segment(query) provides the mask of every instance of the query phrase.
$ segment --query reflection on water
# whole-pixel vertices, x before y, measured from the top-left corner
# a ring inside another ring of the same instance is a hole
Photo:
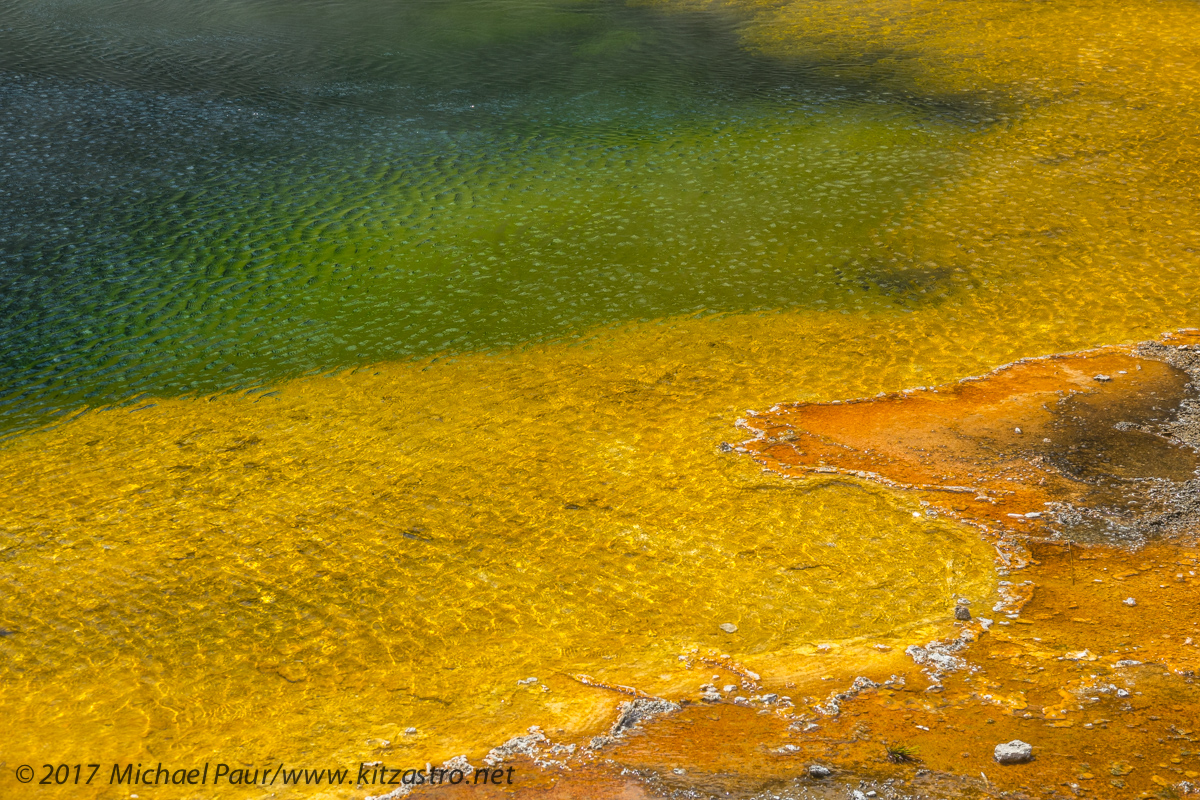
[[[885,98],[867,82],[832,79],[804,60],[753,54],[738,44],[732,12],[651,10],[618,3],[242,3],[213,6],[163,3],[26,5],[3,34],[0,63],[10,68],[1,133],[11,154],[1,195],[5,357],[7,428],[29,425],[53,409],[117,401],[143,392],[175,394],[256,385],[313,369],[444,351],[508,346],[606,323],[705,309],[731,310],[845,303],[843,270],[876,227],[953,168],[963,121],[939,108]]]
[[[715,646],[740,658],[773,658],[824,639],[891,636],[946,613],[955,592],[983,599],[994,582],[992,551],[964,528],[914,517],[903,499],[848,484],[786,485],[719,450],[743,412],[785,400],[829,400],[951,380],[1024,356],[1149,337],[1197,320],[1197,46],[1195,4],[743,3],[721,11],[678,0],[655,3],[9,3],[0,32],[0,370],[5,432],[26,430],[50,415],[153,393],[155,399],[9,439],[0,455],[0,627],[0,704],[29,760],[54,756],[145,758],[245,750],[248,757],[372,759],[371,739],[406,740],[415,759],[479,748],[537,721],[574,729],[612,706],[569,676],[576,671],[666,694],[695,682],[675,662],[682,648]],[[420,360],[277,386],[286,375],[405,358]],[[198,401],[171,397],[265,384],[276,392]]]

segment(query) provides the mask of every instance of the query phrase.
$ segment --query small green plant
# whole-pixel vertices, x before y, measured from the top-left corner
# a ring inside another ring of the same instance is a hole
[[[900,764],[915,763],[921,760],[918,755],[919,748],[913,745],[896,744],[892,745],[886,745],[887,759],[893,763]]]

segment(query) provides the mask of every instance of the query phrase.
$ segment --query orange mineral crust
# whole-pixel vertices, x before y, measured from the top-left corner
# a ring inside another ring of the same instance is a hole
[[[843,473],[918,492],[934,512],[945,511],[963,520],[1029,531],[1045,526],[1083,540],[1112,534],[1126,538],[1189,526],[1180,514],[1194,511],[1195,491],[1182,491],[1200,466],[1200,428],[1195,417],[1200,373],[1200,338],[1192,331],[1167,336],[1162,341],[1019,361],[982,376],[943,386],[902,391],[859,400],[779,405],[764,413],[751,413],[741,424],[757,435],[741,447],[769,470],[792,478],[815,473]]]
[[[467,759],[472,765],[514,766],[514,785],[419,788],[414,797],[627,798],[657,797],[816,798],[876,797],[1172,798],[1187,794],[1200,782],[1200,711],[1194,674],[1200,663],[1200,631],[1191,611],[1200,599],[1197,571],[1200,549],[1175,543],[1152,544],[1138,550],[1041,542],[1032,545],[1029,564],[1009,577],[1029,590],[1020,614],[998,614],[975,608],[976,619],[947,623],[940,645],[970,642],[939,665],[921,658],[938,647],[878,651],[873,657],[838,649],[812,655],[806,672],[773,664],[758,675],[749,700],[689,698],[614,735],[567,744],[550,731],[536,731],[520,742]],[[1016,739],[1033,746],[1030,762],[1001,766],[994,757],[995,746]],[[698,686],[720,671],[722,681],[738,681],[738,675],[696,658],[691,664]],[[760,699],[787,696],[794,704]],[[613,705],[633,698],[614,695]]]

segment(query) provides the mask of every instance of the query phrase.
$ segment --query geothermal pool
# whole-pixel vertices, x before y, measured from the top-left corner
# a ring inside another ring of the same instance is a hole
[[[1200,767],[1191,639],[1196,528],[1188,521],[1149,536],[1079,535],[1055,518],[971,514],[926,492],[937,481],[979,492],[992,437],[917,490],[882,467],[809,465],[791,437],[766,461],[753,455],[754,419],[781,404],[827,404],[952,384],[1014,361],[1091,349],[1143,382],[1077,380],[1047,389],[1128,408],[1162,394],[1161,419],[1186,418],[1192,334],[1162,335],[1200,325],[1200,48],[1194,2],[738,2],[552,0],[18,2],[0,12],[0,703],[2,796],[365,797],[395,788],[359,781],[360,764],[435,765],[461,755],[476,767],[491,749],[538,726],[537,757],[511,753],[515,784],[469,790],[543,797],[846,791],[867,779],[899,797],[925,782],[942,795],[1123,796],[1180,790]],[[338,785],[130,786],[110,780],[114,764],[351,769]],[[1195,501],[1193,450],[1181,424],[1144,434],[1171,440],[1171,471],[1098,439],[1102,463],[1170,511]],[[963,667],[935,681],[904,649],[963,636],[953,617],[957,599],[996,625],[972,632]],[[591,748],[638,696],[683,704]],[[982,430],[1028,400],[1024,383],[964,420]],[[1016,737],[1035,744],[1033,764],[999,768],[990,747]],[[1108,594],[1118,573],[1145,583],[1135,608]],[[828,708],[858,675],[882,684]],[[887,760],[884,743],[917,747],[921,762]],[[833,785],[808,776],[813,761],[834,765]],[[843,440],[834,425],[821,446],[875,448]],[[1132,678],[1120,659],[1160,666]]]

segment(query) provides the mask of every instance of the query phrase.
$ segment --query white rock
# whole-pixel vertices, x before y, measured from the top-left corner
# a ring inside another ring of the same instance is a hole
[[[1123,604],[1127,606],[1132,607],[1137,605],[1136,599],[1130,597],[1123,600]]]
[[[1027,763],[1033,759],[1033,749],[1031,745],[1020,740],[1011,740],[1013,741],[996,745],[994,752],[994,758],[999,764],[1006,765]]]

